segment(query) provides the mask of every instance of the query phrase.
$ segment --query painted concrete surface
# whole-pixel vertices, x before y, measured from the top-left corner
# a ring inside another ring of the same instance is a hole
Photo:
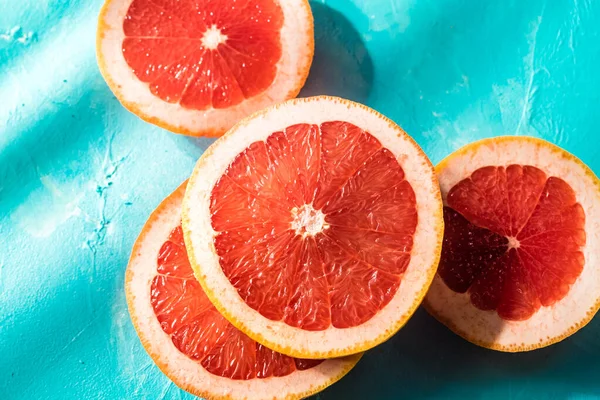
[[[142,349],[128,317],[123,290],[124,271],[131,246],[150,211],[189,175],[195,161],[212,141],[178,136],[143,122],[123,109],[102,80],[95,61],[95,27],[101,0],[2,0],[0,7],[0,399],[164,399],[191,398],[162,375]],[[316,55],[309,80],[301,95],[332,94],[360,101],[386,114],[413,136],[435,163],[457,148],[476,139],[504,134],[525,134],[543,137],[567,149],[600,173],[599,95],[600,91],[600,3],[592,0],[334,0],[311,3],[315,17]],[[600,322],[598,318],[575,336],[556,346],[526,354],[508,355],[480,349],[460,339],[420,310],[401,332],[385,344],[368,353],[348,377],[319,396],[324,399],[468,398],[559,399],[600,398]]]

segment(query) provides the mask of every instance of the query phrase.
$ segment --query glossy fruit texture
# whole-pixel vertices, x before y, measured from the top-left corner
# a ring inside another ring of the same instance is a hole
[[[489,166],[477,169],[467,178],[459,182],[449,191],[444,211],[445,231],[441,260],[438,273],[448,287],[456,292],[463,293],[468,292],[473,305],[482,310],[496,310],[499,316],[506,320],[527,320],[542,306],[550,306],[562,299],[582,272],[585,260],[581,249],[586,243],[585,222],[585,213],[570,185],[560,178],[548,176],[539,168],[525,165],[510,165],[506,167]]]
[[[196,110],[217,109],[230,107],[265,91],[274,81],[282,51],[279,33],[283,24],[283,12],[275,0],[204,0],[200,1],[134,0],[129,7],[123,23],[124,39],[122,45],[123,56],[139,80],[148,84],[152,94],[167,102],[178,103],[183,107]]]
[[[401,286],[402,276],[409,263],[415,230],[418,223],[415,194],[396,158],[371,134],[348,122],[329,121],[318,124],[297,124],[272,134],[264,141],[255,142],[235,158],[212,190],[211,199],[212,226],[217,233],[214,243],[224,273],[246,303],[267,318],[309,331],[325,330],[330,327],[345,328],[361,325],[389,303]]]
[[[273,351],[257,343],[239,331],[223,318],[210,302],[194,277],[186,252],[181,227],[176,227],[161,248],[157,261],[157,273],[151,284],[151,304],[164,332],[169,335],[176,348],[190,358],[197,361],[212,374],[237,380],[286,376],[298,370],[305,370],[319,365],[322,361],[295,359]]]

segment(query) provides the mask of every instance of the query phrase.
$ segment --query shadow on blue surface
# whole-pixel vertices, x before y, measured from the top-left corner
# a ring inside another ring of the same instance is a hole
[[[576,335],[558,344],[531,352],[510,354],[480,348],[455,335],[420,308],[415,315],[402,330],[387,342],[368,352],[341,385],[335,385],[315,398],[330,399],[354,399],[443,398],[461,396],[465,398],[493,398],[482,396],[484,387],[488,391],[493,388],[512,399],[531,399],[531,393],[545,393],[543,399],[551,391],[558,400],[577,393],[591,395],[597,393],[598,358],[600,354],[600,346],[597,333],[600,328],[600,321],[595,320]]]
[[[64,170],[65,175],[69,174],[67,165],[62,165],[66,159],[72,162],[77,160],[77,154],[73,154],[74,151],[81,154],[81,148],[90,148],[99,147],[98,152],[105,147],[98,143],[103,140],[102,123],[98,124],[107,110],[107,104],[99,104],[101,100],[107,100],[105,95],[98,96],[92,89],[81,93],[69,93],[68,102],[54,105],[54,112],[31,111],[26,108],[27,104],[23,103],[22,107],[26,110],[24,116],[15,116],[3,133],[12,140],[8,141],[0,154],[0,200],[3,204],[2,211],[10,212],[14,207],[22,203],[23,199],[33,190],[39,175],[58,167]],[[94,163],[93,158],[88,156],[86,163]],[[20,118],[24,119],[24,123],[19,123]]]
[[[368,51],[359,34],[350,21],[341,13],[322,3],[312,2],[310,3],[314,18],[315,40],[315,53],[309,76],[306,83],[299,96],[304,97],[319,95],[333,95],[364,103],[367,101],[373,82],[373,65]],[[349,3],[346,7],[355,7]]]

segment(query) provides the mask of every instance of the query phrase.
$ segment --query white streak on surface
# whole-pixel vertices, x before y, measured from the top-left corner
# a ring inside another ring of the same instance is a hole
[[[44,238],[48,237],[61,225],[71,218],[82,214],[79,204],[84,194],[82,193],[73,198],[61,191],[52,177],[48,175],[44,175],[39,177],[42,186],[30,193],[23,203],[11,214],[11,221],[30,235],[36,238]]]

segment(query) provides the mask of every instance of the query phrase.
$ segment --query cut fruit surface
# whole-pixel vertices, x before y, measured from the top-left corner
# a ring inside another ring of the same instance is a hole
[[[213,136],[222,134],[240,119],[261,108],[294,97],[298,93],[306,79],[314,51],[312,17],[307,1],[254,0],[186,1],[148,0],[107,0],[100,15],[97,46],[98,60],[102,73],[110,87],[125,107],[144,119],[178,133]]]
[[[302,398],[319,391],[338,380],[350,370],[359,359],[360,355],[331,360],[317,360],[295,359],[273,351],[256,342],[230,324],[214,307],[195,278],[188,259],[180,223],[181,204],[185,189],[183,184],[157,208],[144,227],[134,247],[127,271],[126,282],[126,291],[130,314],[135,327],[145,348],[162,371],[180,387],[194,394],[210,399],[224,398],[257,399]]]
[[[542,140],[525,137],[502,137],[473,143],[451,155],[437,167],[444,203],[445,235],[438,273],[425,302],[429,311],[458,334],[481,346],[508,351],[523,351],[545,346],[556,342],[573,333],[589,321],[600,305],[600,267],[596,255],[599,244],[599,230],[595,222],[599,216],[600,186],[596,177],[583,163],[563,150]]]
[[[238,124],[200,159],[191,178],[184,205],[183,227],[193,268],[208,297],[231,323],[262,344],[288,355],[307,358],[335,357],[363,351],[388,338],[402,326],[418,306],[434,274],[441,247],[442,222],[441,199],[431,165],[418,146],[399,128],[386,118],[363,106],[337,98],[319,97],[287,102],[259,113]]]
[[[195,278],[187,256],[181,226],[176,226],[158,252],[157,274],[152,281],[150,291],[151,295],[150,300],[156,316],[164,332],[170,336],[175,347],[190,358],[196,360],[210,373],[232,379],[248,379],[286,376],[298,370],[308,369],[320,364],[323,360],[310,360],[294,359],[275,352],[257,343],[235,328],[223,317],[219,314],[205,294]]]

